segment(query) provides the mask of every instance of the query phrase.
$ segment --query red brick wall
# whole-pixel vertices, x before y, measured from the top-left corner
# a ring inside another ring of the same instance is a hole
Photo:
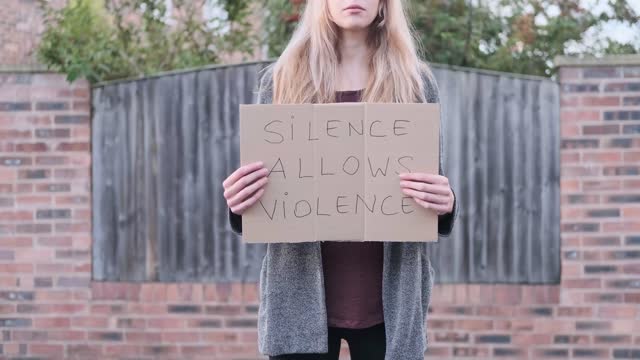
[[[91,227],[89,90],[87,82],[65,83],[63,75],[0,73],[0,266],[0,359],[18,357],[54,359],[71,358],[107,358],[252,359],[261,357],[257,352],[257,284],[174,284],[91,282]],[[445,359],[454,357],[539,359],[544,358],[640,358],[640,140],[640,66],[566,67],[561,70],[562,90],[561,126],[562,130],[562,283],[556,286],[466,285],[437,285],[428,322],[431,358]]]
[[[35,50],[40,39],[41,35],[44,30],[44,26],[42,13],[36,1],[12,0],[2,0],[0,3],[0,65],[33,65],[37,64]],[[57,8],[66,4],[68,0],[49,0],[49,3]]]

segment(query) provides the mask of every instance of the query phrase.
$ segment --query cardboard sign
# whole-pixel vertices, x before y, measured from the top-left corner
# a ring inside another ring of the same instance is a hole
[[[241,161],[242,165],[262,160],[269,171],[269,181],[261,198],[243,213],[243,242],[303,242],[323,240],[346,241],[437,241],[437,212],[424,208],[401,192],[399,172],[420,172],[438,174],[439,144],[439,103],[392,104],[391,103],[346,103],[287,105],[260,104],[240,106],[240,123]]]

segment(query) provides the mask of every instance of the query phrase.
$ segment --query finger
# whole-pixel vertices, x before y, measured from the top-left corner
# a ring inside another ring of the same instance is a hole
[[[242,166],[235,171],[230,175],[223,181],[223,187],[226,189],[235,183],[241,178],[246,175],[258,169],[263,165],[263,161],[259,161]]]
[[[430,203],[415,197],[412,199],[421,206],[428,209],[431,208],[431,204]]]
[[[448,184],[448,178],[444,176],[438,174],[422,173],[402,173],[398,176],[403,180],[409,180],[425,182],[435,184]]]
[[[261,178],[266,177],[268,173],[268,169],[264,168],[260,168],[260,169],[246,175],[242,177],[226,189],[224,193],[224,198],[229,199],[234,196],[243,189]]]
[[[259,189],[263,187],[268,181],[268,177],[265,176],[252,183],[251,185],[247,186],[230,199],[228,201],[228,206],[233,206],[244,201],[248,197]]]
[[[448,188],[445,186],[438,184],[439,185],[431,184],[419,181],[409,181],[403,180],[399,182],[401,187],[410,188],[415,190],[443,195],[448,195]]]
[[[436,211],[439,215],[447,212],[447,210],[446,206],[442,205],[435,205],[432,203],[427,202],[420,199],[413,198],[419,205],[425,208],[431,209]]]
[[[427,193],[406,188],[402,188],[402,192],[405,194],[421,200],[426,201],[435,205],[440,204],[447,204],[447,198],[439,195],[435,195],[430,193]]]
[[[265,188],[261,188],[254,194],[246,200],[233,208],[231,208],[232,211],[237,214],[242,214],[245,210],[251,206],[256,202],[257,202],[264,192]]]

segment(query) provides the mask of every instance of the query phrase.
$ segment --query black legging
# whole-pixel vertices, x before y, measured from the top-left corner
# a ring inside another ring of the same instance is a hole
[[[269,356],[269,360],[335,360],[339,359],[339,355],[342,337],[347,341],[350,353],[351,360],[383,360],[385,356],[386,340],[385,335],[384,322],[371,327],[360,329],[353,329],[333,327],[328,327],[328,353],[317,353],[289,354],[274,356]]]

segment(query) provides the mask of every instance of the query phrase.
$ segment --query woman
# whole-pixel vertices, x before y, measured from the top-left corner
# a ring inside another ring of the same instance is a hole
[[[321,241],[300,243],[268,243],[260,274],[260,303],[258,317],[258,335],[259,351],[273,359],[338,359],[341,338],[347,340],[352,360],[400,360],[423,359],[427,344],[425,320],[433,282],[433,270],[426,254],[426,243]],[[401,0],[308,0],[302,19],[285,51],[274,64],[266,68],[260,82],[257,103],[323,103],[345,101],[389,102],[439,102],[437,85],[427,65],[418,59]],[[451,232],[457,212],[455,195],[442,171],[442,132],[440,132],[440,174],[410,173],[399,177],[399,189],[421,205],[438,213],[438,234],[446,236]],[[237,168],[223,183],[232,230],[242,233],[241,214],[261,197],[268,182],[268,170],[260,161]]]

